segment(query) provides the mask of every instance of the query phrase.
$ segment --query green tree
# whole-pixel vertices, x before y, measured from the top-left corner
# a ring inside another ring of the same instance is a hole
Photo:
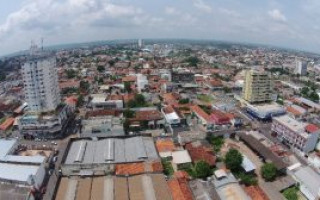
[[[145,97],[141,94],[136,94],[135,96],[135,100],[139,106],[145,106],[146,104]]]
[[[216,153],[219,152],[220,152],[221,149],[224,143],[224,138],[220,136],[216,137],[217,136],[213,136],[209,138],[209,142],[213,145],[213,148]]]
[[[80,88],[85,91],[87,92],[89,90],[90,86],[89,82],[87,81],[80,81]]]
[[[181,99],[179,100],[179,104],[186,104],[190,102],[191,101],[187,98],[183,99]]]
[[[67,71],[66,69],[66,74],[68,79],[71,79],[76,77],[76,71],[72,69],[68,69]]]
[[[276,166],[272,163],[268,163],[264,164],[261,168],[261,174],[263,178],[267,181],[272,181],[276,178],[277,174],[277,170]]]
[[[84,96],[80,94],[78,97],[77,102],[77,107],[82,106],[84,102]]]
[[[212,174],[212,171],[209,164],[207,162],[203,161],[200,161],[196,163],[193,169],[194,171],[194,173],[197,179],[198,178],[204,179]]]
[[[115,60],[109,60],[108,63],[110,66],[114,66],[115,62],[116,64]]]
[[[241,165],[243,160],[243,157],[239,151],[235,149],[230,149],[227,153],[225,157],[225,163],[227,168],[234,172],[236,172],[240,170],[241,169]]]
[[[124,88],[126,92],[130,93],[132,90],[131,91],[131,86],[130,82],[124,82]]]
[[[135,114],[135,112],[128,109],[126,109],[123,113],[124,117],[129,118],[133,118]]]
[[[197,57],[193,56],[188,57],[185,61],[191,66],[193,66],[197,67],[197,66],[200,61]]]
[[[284,190],[283,194],[286,199],[289,200],[296,200],[300,199],[298,197],[297,191],[298,189],[294,187],[290,188],[289,188],[285,190]]]
[[[314,102],[319,102],[319,95],[314,91],[312,91],[309,96],[309,99]]]
[[[309,88],[307,87],[303,87],[301,90],[302,97],[303,96],[305,97],[309,95]]]
[[[97,69],[101,74],[101,72],[105,71],[105,67],[100,65],[98,67],[97,65]]]

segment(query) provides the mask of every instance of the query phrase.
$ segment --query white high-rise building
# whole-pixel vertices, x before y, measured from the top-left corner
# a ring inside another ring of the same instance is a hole
[[[298,74],[303,76],[307,74],[307,68],[308,64],[307,62],[296,59],[296,61],[295,74]]]
[[[54,56],[42,55],[31,55],[30,59],[24,64],[22,68],[22,72],[24,84],[25,97],[31,112],[46,112],[50,111],[55,110],[61,101],[59,88],[58,81],[58,77],[56,67],[56,59]]]

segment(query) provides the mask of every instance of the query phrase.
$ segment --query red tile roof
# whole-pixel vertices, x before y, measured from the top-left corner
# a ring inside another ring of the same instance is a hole
[[[212,148],[208,148],[202,145],[196,145],[193,143],[188,143],[187,145],[186,143],[185,149],[188,150],[188,151],[193,162],[195,163],[202,160],[207,162],[210,166],[214,166],[216,161],[216,157],[213,152]]]
[[[296,109],[290,106],[291,107],[287,107],[287,111],[291,113],[296,116],[302,115],[303,114]]]
[[[191,191],[188,185],[187,180],[183,179],[172,179],[168,181],[168,185],[172,194],[173,200],[193,200],[192,192]]]
[[[149,111],[149,110],[147,111],[136,111],[135,114],[135,118],[133,120],[141,121],[158,120],[163,119],[163,117],[161,113],[157,110],[153,110]]]
[[[123,101],[126,103],[130,102],[129,101],[134,99],[135,98],[135,94],[131,93],[132,94],[124,94],[123,97]]]
[[[305,128],[306,131],[310,133],[313,133],[319,130],[319,127],[313,124],[308,124]]]
[[[97,110],[93,111],[87,111],[86,113],[86,117],[90,117],[105,116],[111,115],[112,116],[118,116],[120,113],[120,111],[114,110]]]
[[[163,112],[166,114],[172,113],[175,112],[175,111],[172,106],[165,106],[167,107],[163,108]]]
[[[211,120],[216,124],[222,125],[220,124],[226,124],[230,123],[230,119],[225,113],[218,110],[213,110],[210,116]]]
[[[4,130],[6,130],[14,124],[15,118],[11,117],[7,119],[0,125],[0,130],[6,131]]]
[[[197,105],[192,106],[190,107],[192,111],[204,119],[208,122],[210,121],[210,117],[202,108]]]
[[[245,187],[245,192],[250,196],[252,200],[269,200],[269,199],[262,189],[258,186],[248,186],[250,187]]]
[[[148,172],[163,172],[163,168],[161,162],[159,161],[155,161],[153,162],[146,162],[134,163],[116,164],[115,174],[118,175],[131,175],[142,174]]]
[[[215,80],[210,80],[210,85],[213,87],[222,87],[223,85],[221,81],[222,80],[218,80],[214,79]]]
[[[79,88],[80,86],[80,81],[71,80],[69,81],[60,82],[59,85],[60,89],[71,88]]]
[[[161,138],[156,141],[156,147],[158,151],[158,152],[162,152],[173,151],[175,148],[175,146],[172,139],[170,138]]]
[[[122,80],[124,82],[135,82],[136,80],[136,76],[132,75],[128,75],[130,76],[123,77]]]

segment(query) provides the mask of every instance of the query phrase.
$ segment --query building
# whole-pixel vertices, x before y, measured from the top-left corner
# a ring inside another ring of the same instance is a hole
[[[212,182],[216,191],[218,195],[221,200],[230,200],[234,199],[241,200],[251,200],[251,199],[245,192],[239,184],[237,180],[232,174],[233,173],[227,173],[223,170],[221,169],[215,171],[214,174]]]
[[[134,200],[172,200],[172,196],[167,183],[164,175],[160,174],[140,174],[142,175],[130,176],[98,176],[82,178],[78,177],[69,178],[67,177],[63,177],[60,182],[59,187],[55,196],[55,200],[59,200],[78,199],[76,200],[85,199],[100,200],[104,199],[113,200],[126,200],[130,199]]]
[[[300,76],[305,76],[307,73],[307,69],[308,63],[305,61],[303,61],[296,59],[296,64],[294,73],[297,74],[302,75]]]
[[[311,200],[318,200],[320,197],[320,175],[314,171],[311,167],[307,166],[300,166],[289,171],[289,173],[294,179],[296,181],[299,183],[299,189],[306,199]]]
[[[272,129],[272,131],[276,133],[279,140],[284,143],[304,153],[309,153],[309,152],[314,150],[316,146],[320,131],[320,129],[316,126],[312,124],[308,124],[303,122],[300,122],[292,118],[287,115],[283,115],[285,116],[281,116],[273,118]]]
[[[246,110],[251,116],[260,120],[271,120],[272,118],[273,117],[282,115],[286,113],[286,111],[284,107],[276,103],[271,103],[269,104],[261,104],[257,105],[253,104],[247,104],[246,106]]]
[[[42,53],[38,55],[31,55],[22,68],[22,73],[24,84],[24,88],[26,100],[28,104],[30,111],[35,112],[45,112],[55,110],[61,101],[59,88],[58,77],[56,67],[56,57],[52,56]]]
[[[19,119],[18,123],[20,134],[26,138],[57,138],[62,137],[66,130],[70,121],[74,118],[73,108],[67,105],[60,104],[55,110],[47,113],[26,113]]]
[[[99,137],[120,136],[124,136],[125,134],[121,119],[117,117],[109,116],[101,116],[99,117],[93,117],[81,121],[81,125],[82,127],[80,131],[81,135],[81,137]]]
[[[93,110],[110,109],[122,109],[123,107],[123,100],[115,99],[108,99],[108,96],[104,94],[93,94],[91,95],[92,101],[91,99],[90,106],[91,106]]]
[[[171,75],[172,81],[173,82],[179,83],[180,82],[186,82],[190,83],[194,81],[194,73],[191,72],[187,70],[183,70],[179,69],[181,70],[176,70],[172,71]]]
[[[247,70],[245,74],[245,80],[243,88],[243,99],[251,103],[259,103],[268,102],[272,100],[272,87],[271,78],[269,74],[265,72],[260,72],[253,70]]]
[[[32,156],[28,156],[16,155],[15,153],[17,140],[13,139],[8,140],[2,139],[0,141],[1,150],[0,151],[0,182],[13,185],[19,185],[22,187],[33,188],[39,189],[42,185],[45,175],[45,169],[44,164],[46,160],[46,157],[38,155]],[[0,195],[2,192],[0,188]]]
[[[113,137],[111,138],[86,138],[71,140],[68,146],[68,151],[63,160],[61,168],[62,174],[66,176],[73,175],[104,175],[108,173],[114,172],[116,164],[135,163],[160,160],[152,138],[150,137],[129,137],[125,138],[121,137]]]
[[[188,143],[186,144],[185,148],[189,153],[193,163],[196,163],[200,161],[204,161],[208,163],[211,166],[215,166],[216,162],[216,157],[211,146],[206,142],[204,141],[199,141],[199,140],[194,142]]]
[[[162,107],[161,111],[163,114],[167,123],[171,125],[179,125],[181,121],[180,117],[178,115],[172,106],[168,106],[163,108]]]

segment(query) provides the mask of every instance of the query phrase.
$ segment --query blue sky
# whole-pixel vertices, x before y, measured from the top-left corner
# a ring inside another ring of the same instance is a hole
[[[101,40],[143,38],[179,38],[223,40],[228,41],[266,44],[316,52],[320,54],[320,0],[314,0],[192,0],[11,0],[9,1],[0,1],[0,55],[28,48],[31,40],[38,41],[43,37],[46,45]]]

